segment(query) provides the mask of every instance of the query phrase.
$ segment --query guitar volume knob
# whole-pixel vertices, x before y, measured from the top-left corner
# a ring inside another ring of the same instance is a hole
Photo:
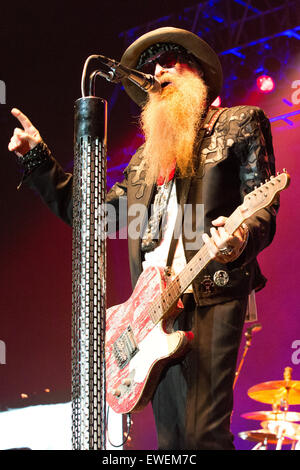
[[[129,379],[124,379],[122,382],[122,384],[128,387],[131,385],[131,380]]]

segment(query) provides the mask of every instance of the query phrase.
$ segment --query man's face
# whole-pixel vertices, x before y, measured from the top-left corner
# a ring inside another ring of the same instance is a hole
[[[156,63],[154,75],[162,85],[162,88],[165,88],[171,84],[174,85],[177,77],[181,77],[187,72],[194,74],[198,76],[202,76],[200,71],[195,65],[194,67],[191,63],[179,62],[178,61],[170,67],[162,66],[158,63]]]
[[[162,85],[162,88],[165,88],[171,84],[175,85],[177,77],[180,78],[186,73],[190,73],[199,77],[203,77],[203,74],[198,65],[197,66],[195,60],[190,54],[183,54],[176,51],[168,51],[157,55],[148,60],[140,69],[141,71],[155,76]]]

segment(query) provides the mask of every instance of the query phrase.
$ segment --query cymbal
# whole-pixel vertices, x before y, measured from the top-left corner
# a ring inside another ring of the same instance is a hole
[[[281,400],[286,400],[288,404],[300,404],[300,381],[286,380],[281,381],[272,381],[261,383],[250,388],[248,392],[249,397],[257,401],[271,404],[280,403]]]
[[[277,444],[278,440],[276,433],[273,433],[264,429],[258,429],[256,430],[240,432],[238,435],[244,440],[248,440],[254,442],[264,442],[270,444]],[[282,443],[284,445],[289,445],[293,443],[295,439],[292,439],[288,437],[284,436]]]
[[[263,428],[277,435],[280,433],[285,437],[294,438],[292,439],[299,440],[300,438],[300,425],[298,424],[293,423],[284,421],[265,421],[261,423],[261,424]]]
[[[246,414],[241,415],[243,418],[261,421],[271,421],[269,420],[276,421],[280,421],[295,422],[300,421],[300,413],[298,412],[285,412],[281,410],[279,411],[261,411],[245,413]]]

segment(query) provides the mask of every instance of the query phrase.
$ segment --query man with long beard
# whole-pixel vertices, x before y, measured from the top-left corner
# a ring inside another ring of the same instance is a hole
[[[145,135],[144,160],[147,164],[147,184],[155,181],[159,173],[167,175],[168,169],[173,167],[175,160],[180,176],[191,176],[193,167],[192,163],[193,151],[197,134],[207,107],[207,88],[200,75],[201,71],[191,64],[179,63],[173,67],[164,69],[158,63],[155,68],[154,73],[156,77],[160,82],[162,87],[161,93],[150,94],[149,99],[141,114],[141,125]]]
[[[124,180],[113,187],[108,194],[107,202],[116,206],[120,197],[127,197],[129,210],[135,203],[144,204],[151,215],[139,240],[129,238],[129,256],[133,287],[144,267],[156,265],[163,266],[171,265],[176,275],[193,257],[200,247],[191,244],[190,233],[202,234],[203,241],[214,259],[194,280],[182,297],[184,309],[176,321],[176,328],[193,332],[194,338],[185,357],[172,362],[164,370],[152,399],[159,449],[196,449],[201,450],[234,449],[233,437],[230,431],[230,420],[233,404],[233,384],[238,350],[250,296],[266,284],[256,260],[256,255],[272,241],[275,231],[276,203],[252,216],[232,235],[227,233],[225,227],[226,219],[242,201],[243,196],[274,173],[274,160],[269,121],[259,108],[246,106],[222,109],[214,108],[211,104],[221,91],[222,71],[217,55],[202,39],[187,31],[175,28],[161,28],[142,36],[126,50],[121,60],[122,65],[153,74],[161,85],[161,91],[148,95],[125,78],[124,87],[130,97],[142,107],[141,126],[145,136],[145,144],[137,150],[124,173]],[[11,112],[23,124],[23,129],[16,129],[8,148],[17,153],[25,169],[25,183],[39,192],[51,209],[68,223],[72,225],[71,194],[71,175],[65,173],[50,154],[39,133],[21,112],[15,109]],[[192,212],[184,212],[179,237],[174,236],[178,213],[187,206],[192,207]],[[204,211],[200,222],[195,215],[199,205]]]

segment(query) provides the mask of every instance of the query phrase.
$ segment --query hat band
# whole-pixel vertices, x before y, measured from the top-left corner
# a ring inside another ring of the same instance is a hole
[[[186,49],[181,46],[177,44],[171,43],[157,43],[153,45],[152,45],[148,48],[140,55],[139,60],[136,67],[137,70],[140,70],[143,65],[147,62],[151,60],[151,58],[157,57],[162,53],[168,51],[174,50],[175,51],[181,52],[182,54],[187,53]]]

